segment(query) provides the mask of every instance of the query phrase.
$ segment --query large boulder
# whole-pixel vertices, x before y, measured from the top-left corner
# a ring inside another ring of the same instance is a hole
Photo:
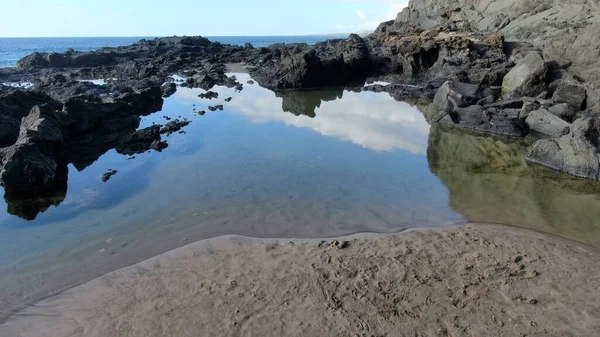
[[[554,93],[552,98],[555,103],[564,103],[568,104],[573,111],[577,111],[581,110],[586,100],[587,96],[586,89],[578,85],[570,84],[559,84]]]
[[[543,165],[572,175],[590,179],[599,180],[600,168],[598,155],[600,148],[600,117],[588,117],[576,120],[564,133],[563,135],[551,140],[539,140],[534,143],[527,156],[527,160],[532,163]]]
[[[43,187],[54,180],[58,165],[56,161],[46,147],[41,147],[34,143],[25,143],[11,146],[0,150],[0,185],[4,186],[6,189],[28,191]]]
[[[544,90],[547,85],[545,82],[547,75],[548,69],[541,53],[537,52],[531,52],[526,57],[516,64],[504,78],[502,84],[502,96],[506,99],[517,97],[526,96],[535,97]]]
[[[439,109],[447,109],[449,106],[461,108],[476,104],[480,100],[481,96],[480,87],[477,85],[470,84],[451,81],[447,81],[438,89],[433,102]]]
[[[531,130],[541,136],[550,137],[554,137],[560,135],[569,125],[569,123],[555,115],[551,112],[541,107],[540,109],[530,112],[528,116],[525,121]]]

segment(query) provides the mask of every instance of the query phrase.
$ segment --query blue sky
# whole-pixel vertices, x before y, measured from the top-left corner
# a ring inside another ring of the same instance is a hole
[[[0,37],[130,36],[203,35],[207,36],[230,35],[295,35],[358,32],[375,29],[379,22],[395,18],[397,12],[407,5],[408,0],[227,0],[40,0],[22,0],[16,1],[2,0],[0,7]]]

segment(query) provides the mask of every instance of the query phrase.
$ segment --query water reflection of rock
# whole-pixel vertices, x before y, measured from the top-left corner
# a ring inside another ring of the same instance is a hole
[[[525,160],[527,145],[517,141],[498,140],[488,136],[473,135],[455,130],[446,130],[436,125],[431,128],[428,155],[431,170],[441,178],[450,191],[450,205],[456,211],[461,213],[467,220],[475,222],[498,223],[524,227],[565,237],[600,247],[600,184],[563,175],[538,167],[528,166]]]
[[[51,206],[58,206],[65,200],[67,192],[67,183],[68,169],[65,165],[57,170],[57,179],[48,185],[42,190],[36,191],[36,193],[27,195],[22,193],[7,190],[4,197],[7,203],[7,211],[8,213],[29,221],[33,220],[37,217],[39,213],[45,212]]]
[[[91,165],[107,152],[121,144],[130,136],[135,133],[140,123],[139,117],[134,116],[105,121],[92,131],[84,135],[72,139],[64,145],[63,153],[56,159],[56,174],[53,181],[49,182],[41,188],[29,189],[5,187],[5,193],[4,198],[7,204],[8,213],[29,221],[35,220],[38,215],[47,211],[50,206],[58,206],[64,201],[67,191],[68,165],[72,164],[78,171],[82,171]],[[162,108],[162,99],[161,104],[157,104],[156,108]]]
[[[297,116],[305,115],[312,118],[316,117],[316,109],[321,107],[321,103],[324,102],[334,101],[343,98],[343,88],[333,88],[329,89],[297,91],[289,91],[277,92],[275,96],[283,99],[282,106],[283,111],[291,113]]]

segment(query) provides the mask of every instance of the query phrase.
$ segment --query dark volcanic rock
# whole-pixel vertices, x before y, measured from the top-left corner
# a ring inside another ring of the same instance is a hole
[[[215,99],[219,97],[218,93],[211,91],[207,91],[206,93],[202,93],[198,95],[199,98],[204,99],[209,99],[207,100]]]
[[[217,105],[213,106],[209,106],[208,109],[208,110],[213,112],[219,110],[223,110],[223,105]]]
[[[20,122],[19,120],[10,116],[5,115],[1,114],[0,117],[0,148],[9,146],[14,144],[17,140],[19,134]]]
[[[160,134],[165,134],[169,135],[180,130],[191,123],[190,121],[181,121],[178,119],[175,120],[168,123],[161,129],[160,130]]]
[[[48,95],[35,93],[21,89],[7,87],[0,85],[0,147],[4,147],[12,145],[16,142],[19,134],[21,119],[30,113],[32,107],[53,101]]]
[[[120,144],[115,148],[118,153],[128,155],[140,154],[152,149],[156,150],[160,152],[165,146],[160,144],[161,142],[161,133],[160,126],[156,125],[139,130],[122,140]]]
[[[278,45],[270,47],[269,53],[260,61],[260,66],[251,72],[252,76],[263,86],[275,89],[292,89],[321,87],[331,85],[343,85],[349,82],[364,79],[371,69],[366,42],[359,36],[354,34],[345,40],[332,40],[312,46],[304,44]]]
[[[167,98],[173,95],[177,90],[177,85],[174,83],[167,83],[161,87],[162,92],[162,96],[163,98]]]
[[[45,144],[29,144],[27,143],[14,145],[8,148],[0,149],[0,155],[2,158],[0,170],[0,181],[6,190],[19,191],[28,194],[33,194],[38,187],[43,187],[56,180],[56,173],[58,165],[51,152]]]

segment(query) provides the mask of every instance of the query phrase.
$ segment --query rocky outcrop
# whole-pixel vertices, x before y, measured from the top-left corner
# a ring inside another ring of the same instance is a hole
[[[338,85],[343,85],[366,78],[371,68],[367,43],[359,36],[354,34],[345,40],[332,40],[312,46],[304,44],[280,45],[275,45],[266,50],[264,56],[259,61],[259,66],[250,73],[263,86],[275,89],[294,89]]]
[[[409,6],[400,13],[395,21],[383,23],[377,31],[405,33],[430,29],[441,26],[455,30],[470,31],[481,33],[500,33],[509,41],[526,41],[542,51],[548,61],[556,63],[564,74],[574,82],[583,82],[588,92],[594,92],[594,95],[588,95],[587,102],[588,106],[600,105],[600,88],[597,84],[600,79],[600,16],[598,12],[598,3],[594,0],[533,0],[529,1],[515,0],[411,0]]]

